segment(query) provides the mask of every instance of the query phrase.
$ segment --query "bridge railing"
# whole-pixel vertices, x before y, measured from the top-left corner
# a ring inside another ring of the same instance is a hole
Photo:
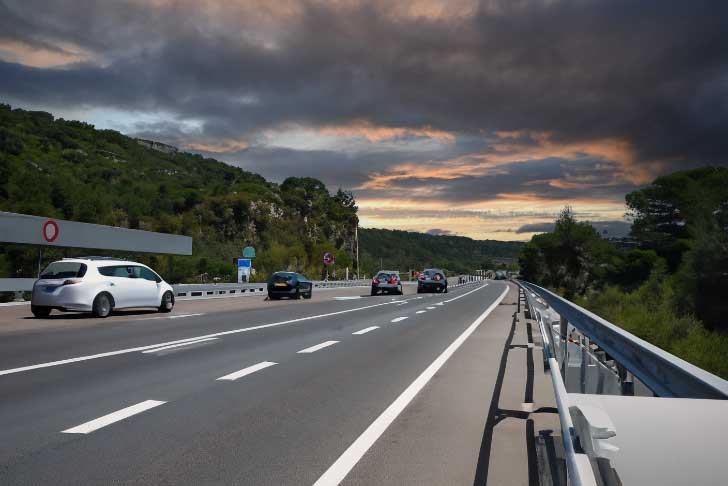
[[[556,327],[552,322],[543,324],[543,331],[551,335],[551,349],[556,359],[568,356],[567,347],[571,346],[586,354],[585,359],[578,360],[583,364],[593,358],[597,364],[612,360],[616,372],[623,380],[625,371],[629,372],[657,396],[664,397],[691,398],[728,399],[728,382],[673,355],[653,345],[577,305],[546,289],[525,281],[518,281],[527,291],[527,298],[532,309],[539,299],[559,316],[560,321]],[[579,332],[572,336],[570,329],[574,329]],[[543,321],[544,312],[540,312]]]

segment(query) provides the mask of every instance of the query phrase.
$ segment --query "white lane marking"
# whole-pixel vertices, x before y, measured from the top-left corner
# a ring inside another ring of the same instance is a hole
[[[408,303],[409,302],[405,301],[397,304],[399,306],[404,305]]]
[[[278,363],[265,361],[259,363],[229,374],[216,379],[216,381],[225,380],[234,381],[240,378],[261,370],[277,364]]]
[[[230,334],[234,334],[290,324],[363,310],[390,304],[393,302],[384,302],[356,308],[322,314],[255,326],[210,334],[195,337],[148,345],[77,357],[31,365],[10,369],[0,370],[0,376],[73,363],[142,351],[159,347],[183,342],[194,341],[210,337],[218,337]]]
[[[417,313],[415,314],[419,314],[426,313],[426,310],[420,310],[415,312]]]
[[[141,321],[156,320],[173,319],[180,318],[193,317],[205,315],[205,313],[194,313],[192,314],[186,314],[167,316],[161,316],[151,317],[145,318],[135,319],[132,321]]]
[[[459,299],[470,294],[479,290],[488,285],[486,284],[481,286],[480,286],[465,293],[459,295],[455,297],[444,301],[446,303],[454,301]]]
[[[334,297],[334,300],[355,300],[363,298],[360,296],[341,296],[339,297]]]
[[[422,299],[423,297],[422,296],[418,296],[418,297],[415,298],[417,299]]]
[[[358,437],[314,484],[313,486],[336,486],[343,480],[363,456],[413,399],[426,385],[437,372],[498,305],[510,288],[506,288],[500,296],[460,335],[405,389],[379,417]]]
[[[391,320],[392,323],[394,323],[402,321],[409,318],[406,316],[401,316],[403,317],[398,317]]]
[[[189,314],[175,315],[169,316],[169,319],[174,319],[181,318],[192,317],[201,316],[205,314],[203,313],[193,313]]]
[[[111,413],[72,428],[67,429],[62,431],[62,433],[79,434],[87,434],[94,431],[137,414],[166,403],[165,401],[147,400],[131,406]]]
[[[435,310],[436,308],[437,307],[429,306],[426,308],[429,310]]]
[[[193,341],[189,341],[181,343],[159,347],[160,348],[149,349],[141,352],[144,354],[154,353],[165,350],[191,345],[219,339],[215,337],[211,337],[209,338],[201,339]]]
[[[438,306],[443,306],[444,304],[444,302],[440,302],[434,305]]]
[[[326,341],[317,345],[306,348],[297,352],[298,354],[307,353],[312,353],[324,348],[331,346],[338,343],[340,341]]]
[[[361,335],[369,332],[379,328],[379,326],[372,326],[367,328],[351,333],[354,335]]]

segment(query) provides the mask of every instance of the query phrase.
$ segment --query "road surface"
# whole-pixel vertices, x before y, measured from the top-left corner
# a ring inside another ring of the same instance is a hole
[[[490,281],[466,285],[442,294],[390,296],[365,297],[361,288],[340,291],[306,302],[263,302],[231,304],[235,300],[199,301],[180,304],[172,315],[132,313],[102,321],[85,318],[57,318],[53,326],[32,327],[25,333],[11,321],[5,334],[0,323],[0,485],[133,484],[367,485],[372,484],[474,484],[489,478],[489,484],[532,484],[536,457],[525,446],[535,437],[531,416],[537,421],[551,421],[549,387],[543,387],[545,405],[526,401],[534,394],[533,365],[527,366],[526,352],[531,353],[526,329],[516,319],[516,289],[510,283]],[[518,412],[498,419],[502,409]],[[504,433],[493,435],[495,423]],[[22,310],[0,309],[9,315]]]

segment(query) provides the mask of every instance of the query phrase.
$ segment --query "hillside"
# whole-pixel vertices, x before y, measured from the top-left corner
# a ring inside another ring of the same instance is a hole
[[[429,267],[438,267],[454,272],[466,272],[475,269],[493,268],[496,261],[501,260],[516,259],[524,244],[520,242],[508,242],[489,240],[475,240],[462,236],[435,235],[395,230],[373,229],[359,229],[360,247],[360,264],[364,272],[370,274],[380,268],[380,257],[382,267],[404,271]]]
[[[259,253],[255,267],[264,274],[282,268],[293,268],[315,276],[320,274],[320,256],[326,251],[336,251],[339,264],[351,265],[350,254],[357,217],[353,200],[349,194],[340,191],[332,196],[321,181],[307,178],[289,178],[279,186],[259,176],[211,159],[188,153],[153,150],[115,131],[94,129],[91,125],[75,121],[56,120],[49,113],[24,111],[0,104],[0,210],[192,236],[194,240],[193,257],[132,255],[160,270],[170,281],[191,281],[204,274],[230,280],[233,274],[232,259],[240,255],[243,245],[253,245]],[[35,276],[38,250],[26,246],[0,245],[0,276]],[[48,249],[44,260],[91,251]]]

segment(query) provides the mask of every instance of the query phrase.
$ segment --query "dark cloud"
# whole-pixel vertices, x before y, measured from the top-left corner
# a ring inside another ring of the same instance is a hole
[[[578,158],[540,156],[500,165],[498,171],[458,175],[444,179],[413,171],[387,185],[358,190],[358,198],[443,200],[454,204],[496,200],[504,194],[536,197],[547,200],[594,200],[618,202],[644,178],[636,178],[634,168],[643,168],[652,176],[672,170],[707,164],[728,164],[728,34],[728,3],[711,0],[560,0],[484,0],[467,15],[402,15],[393,2],[303,2],[282,12],[275,2],[226,2],[211,8],[206,1],[153,2],[125,1],[114,2],[6,0],[0,3],[0,43],[21,43],[40,51],[82,52],[78,62],[57,67],[34,67],[0,60],[0,100],[59,110],[106,109],[165,114],[166,120],[136,126],[136,134],[176,144],[230,140],[248,143],[250,147],[228,153],[204,153],[278,180],[294,174],[321,177],[328,185],[354,188],[404,162],[422,167],[486,150],[496,131],[548,132],[554,145],[610,139],[625,140],[635,153],[619,161],[591,153]],[[454,133],[457,139],[428,151],[388,148],[287,148],[261,142],[263,134],[293,125],[313,128],[342,125],[362,119],[376,126],[430,128]],[[524,147],[538,143],[531,136],[517,135],[508,141]]]
[[[446,235],[451,235],[455,234],[453,232],[449,230],[436,228],[433,228],[426,231],[426,234],[434,235],[439,236]]]
[[[98,55],[98,63],[52,69],[35,69],[7,63],[0,65],[0,93],[11,98],[59,105],[92,104],[138,109],[164,109],[184,117],[199,117],[211,133],[227,136],[291,121],[316,124],[366,118],[380,124],[414,126],[426,124],[457,131],[530,129],[552,131],[560,141],[622,136],[636,145],[642,158],[682,158],[717,163],[725,162],[728,143],[724,128],[728,120],[728,35],[728,3],[707,0],[583,1],[485,1],[473,16],[434,19],[388,15],[389,8],[366,3],[355,7],[303,2],[298,16],[269,27],[272,47],[265,44],[265,30],[243,20],[254,8],[231,6],[207,13],[204,2],[154,7],[135,2],[95,6],[79,1],[48,2],[4,1],[0,25],[3,38],[44,46],[73,43]],[[225,17],[229,10],[239,15],[237,25]],[[252,96],[256,103],[235,102],[241,96]]]

